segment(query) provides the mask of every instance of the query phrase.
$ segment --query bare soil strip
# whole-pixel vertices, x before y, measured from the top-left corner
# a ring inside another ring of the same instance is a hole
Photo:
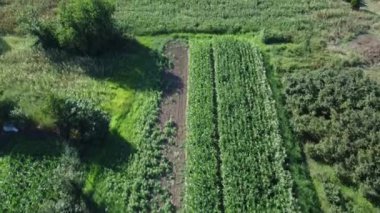
[[[377,64],[380,63],[380,40],[377,36],[369,34],[365,34],[363,35],[359,35],[357,38],[350,42],[349,47],[349,48],[358,53],[371,65]]]
[[[188,71],[188,48],[183,44],[172,42],[167,45],[165,52],[167,56],[171,59],[172,65],[172,69],[164,73],[164,79],[165,83],[164,96],[161,106],[160,120],[161,128],[163,128],[168,121],[174,122],[176,126],[177,132],[173,142],[167,145],[164,151],[165,157],[169,160],[172,165],[173,171],[173,180],[163,180],[162,184],[168,188],[172,196],[172,202],[178,211],[182,206],[182,193],[184,188],[185,156],[186,124],[187,85]]]

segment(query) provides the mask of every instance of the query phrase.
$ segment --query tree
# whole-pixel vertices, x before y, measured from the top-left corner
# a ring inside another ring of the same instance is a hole
[[[60,3],[57,16],[54,20],[36,20],[30,23],[30,30],[34,35],[38,36],[41,43],[45,46],[55,46],[68,51],[82,54],[95,55],[99,54],[114,44],[113,40],[119,38],[119,35],[114,26],[112,15],[114,11],[114,5],[107,0],[67,0]]]
[[[294,128],[304,142],[310,141],[313,142],[308,148],[308,154],[313,158],[318,161],[332,165],[338,168],[338,175],[343,183],[359,187],[364,196],[374,203],[380,203],[380,182],[379,178],[380,170],[380,137],[380,85],[376,82],[369,80],[361,70],[335,71],[326,71],[302,72],[291,75],[288,79],[285,92],[287,100],[288,109],[292,114]]]
[[[65,100],[61,99],[53,99],[52,103],[53,111],[57,119],[56,124],[59,130],[61,135],[66,139],[73,142],[78,142],[81,144],[85,144],[92,143],[96,141],[101,141],[107,136],[109,124],[109,120],[106,114],[96,107],[91,103],[87,101],[81,100],[69,99]]]

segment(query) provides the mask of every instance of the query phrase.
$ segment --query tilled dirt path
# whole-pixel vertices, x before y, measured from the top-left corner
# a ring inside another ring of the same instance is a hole
[[[173,169],[173,178],[170,180],[163,180],[162,182],[164,186],[168,187],[172,196],[172,202],[178,211],[182,208],[182,199],[184,184],[185,154],[186,126],[186,115],[187,93],[188,61],[188,48],[182,44],[174,42],[168,44],[165,53],[171,59],[172,65],[172,69],[165,72],[164,77],[165,84],[164,97],[161,107],[160,121],[162,129],[169,120],[174,122],[177,128],[177,132],[173,142],[168,144],[164,151],[164,156],[171,162]]]

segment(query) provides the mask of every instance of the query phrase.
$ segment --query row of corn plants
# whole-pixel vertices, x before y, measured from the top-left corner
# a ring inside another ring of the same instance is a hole
[[[195,40],[190,42],[190,58],[188,99],[187,120],[186,166],[185,195],[185,212],[219,212],[221,209],[221,190],[219,186],[220,180],[218,160],[217,139],[216,131],[217,131],[214,114],[216,109],[213,97],[213,65],[211,40]]]
[[[215,61],[215,80],[217,99],[218,132],[220,137],[219,142],[221,153],[221,169],[225,212],[293,212],[297,210],[292,193],[292,183],[289,172],[284,169],[285,160],[286,156],[279,131],[277,115],[271,89],[267,81],[261,53],[249,43],[227,37],[215,39],[213,44]]]

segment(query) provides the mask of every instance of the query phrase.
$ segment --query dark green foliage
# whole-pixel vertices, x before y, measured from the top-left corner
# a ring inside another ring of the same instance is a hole
[[[34,122],[19,108],[15,102],[5,99],[7,100],[4,100],[0,101],[0,125],[7,122],[11,122],[14,125],[19,129],[23,129],[34,126]]]
[[[105,0],[69,0],[68,2],[61,5],[59,9],[59,22],[56,31],[56,37],[60,46],[67,49],[82,52],[80,53],[96,54],[108,47],[114,35],[114,32],[112,16],[114,9],[113,5],[109,2]]]
[[[0,37],[0,55],[4,53],[8,50],[10,49],[10,48],[6,42]]]
[[[119,39],[114,26],[112,16],[114,9],[113,4],[106,0],[69,0],[67,1],[62,1],[58,9],[58,14],[55,20],[38,20],[31,25],[31,32],[39,37],[40,41],[44,46],[57,47],[73,52],[83,54],[96,55],[103,52],[114,45],[115,39]]]
[[[91,103],[87,101],[70,99],[66,100],[58,99],[53,99],[52,104],[53,110],[57,120],[56,124],[59,129],[60,133],[65,139],[83,144],[98,142],[102,141],[107,135],[109,127],[109,120],[106,114],[96,107]]]
[[[223,190],[221,186],[220,165],[216,113],[216,105],[214,83],[214,66],[212,46],[212,41],[190,41],[190,48],[189,86],[188,97],[187,122],[186,163],[185,206],[184,208],[186,212],[221,212],[222,208]]]
[[[215,84],[217,100],[217,119],[221,160],[221,170],[223,186],[224,208],[226,212],[296,212],[298,208],[292,193],[292,180],[289,173],[284,167],[286,156],[283,141],[280,135],[277,113],[260,52],[249,43],[230,38],[215,39],[214,46],[215,74]]]
[[[15,107],[15,103],[9,100],[0,100],[0,124],[9,120],[11,116],[11,112]]]
[[[293,39],[291,35],[287,34],[285,34],[277,32],[268,31],[264,31],[263,35],[262,40],[265,44],[274,44],[289,43],[293,41]]]
[[[353,10],[359,10],[362,5],[363,7],[363,0],[351,0],[351,6]]]
[[[350,200],[345,197],[344,196],[340,188],[333,183],[329,182],[326,180],[324,183],[324,189],[328,200],[331,206],[330,208],[334,211],[332,212],[342,212],[340,213],[347,212],[352,212],[352,206]]]
[[[2,167],[0,171],[0,177],[2,181],[0,181],[0,212],[88,212],[87,204],[84,201],[81,189],[83,182],[83,176],[78,154],[74,149],[52,141],[33,141],[29,139],[28,141],[21,140],[19,141],[12,141],[13,148],[8,151],[12,154],[1,158]],[[28,144],[37,146],[38,153],[29,152],[30,148],[22,151],[23,152],[17,154],[13,152],[21,152],[22,148],[26,148]],[[59,149],[58,153],[54,153],[52,149]],[[10,166],[5,166],[5,162]]]
[[[380,153],[380,86],[364,77],[362,71],[315,71],[317,72],[295,74],[289,78],[286,88],[286,92],[288,109],[293,113],[293,124],[297,132],[304,141],[311,141],[317,143],[310,148],[310,155],[315,159],[338,167],[338,175],[344,183],[353,185],[359,187],[368,198],[375,202],[380,202],[380,182],[379,178],[380,172],[380,157],[378,153]]]

